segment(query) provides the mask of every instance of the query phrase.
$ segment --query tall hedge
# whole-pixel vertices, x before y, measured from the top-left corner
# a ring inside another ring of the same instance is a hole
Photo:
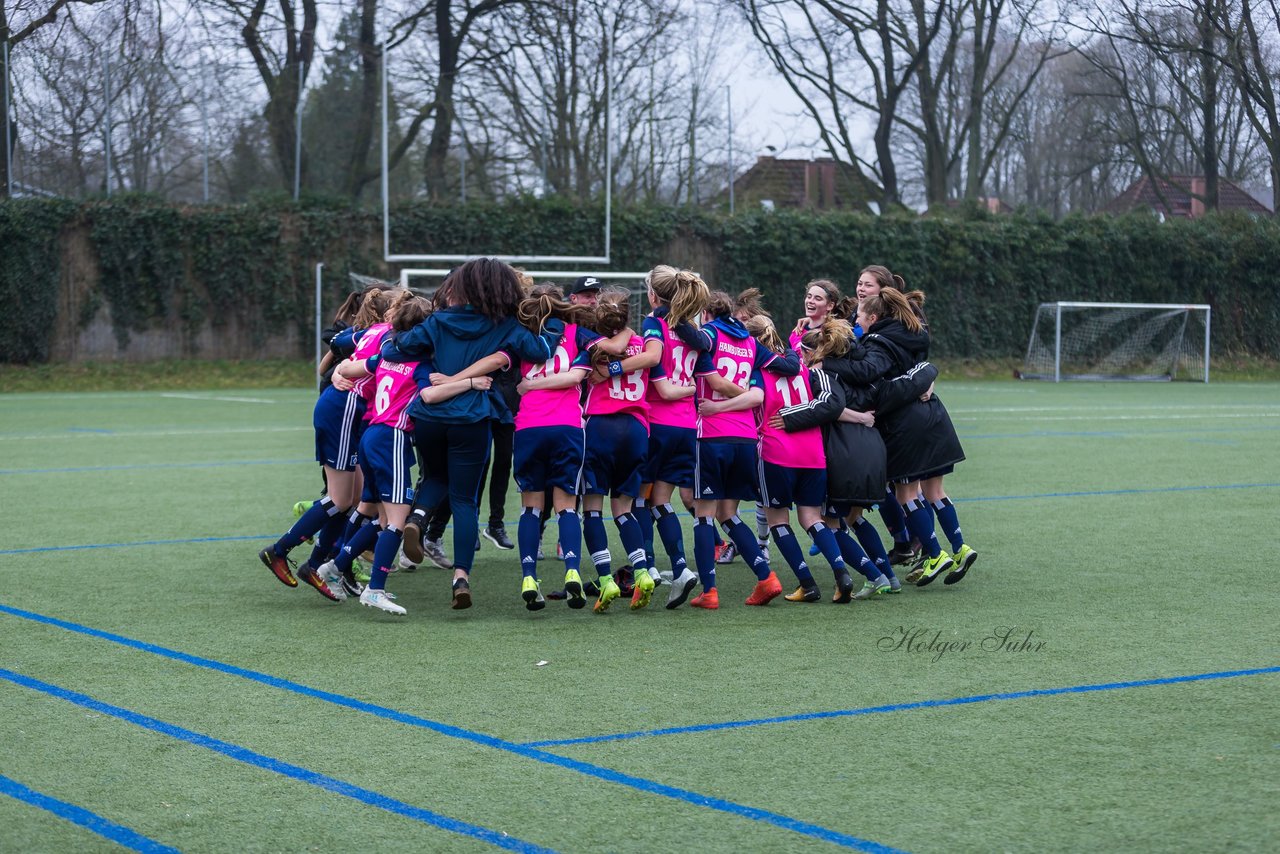
[[[638,207],[613,210],[613,269],[643,270],[659,262],[699,266],[717,287],[732,291],[755,285],[764,289],[770,309],[788,325],[799,313],[806,281],[831,277],[849,291],[863,265],[883,263],[925,292],[937,356],[1015,358],[1023,352],[1036,303],[1055,300],[1206,302],[1214,307],[1213,347],[1217,354],[1280,356],[1280,221],[1229,215],[1161,223],[1150,216],[1049,218],[1033,215],[992,216],[972,212],[924,217],[790,211],[752,212],[730,217],[690,208]],[[230,207],[178,207],[145,196],[83,202],[20,200],[0,203],[0,309],[11,323],[0,361],[46,361],[55,322],[87,324],[94,315],[57,319],[61,261],[70,232],[86,235],[100,272],[94,289],[80,305],[109,305],[115,334],[123,347],[135,331],[179,323],[191,334],[209,323],[216,331],[234,317],[240,330],[259,335],[293,323],[301,332],[310,329],[314,264],[324,261],[334,304],[345,290],[348,271],[393,275],[381,260],[382,234],[379,214],[326,203],[263,203]],[[437,206],[419,203],[393,212],[392,250],[428,254],[460,251],[555,255],[599,255],[603,248],[603,209],[559,200],[522,199],[503,205]]]

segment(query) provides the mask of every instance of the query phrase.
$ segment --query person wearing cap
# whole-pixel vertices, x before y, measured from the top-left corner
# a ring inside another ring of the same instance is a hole
[[[601,280],[594,276],[583,276],[576,279],[575,283],[568,289],[568,299],[571,303],[593,307],[597,305],[600,292],[603,286]]]

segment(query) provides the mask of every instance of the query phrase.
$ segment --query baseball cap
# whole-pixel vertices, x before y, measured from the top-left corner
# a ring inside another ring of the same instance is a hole
[[[593,276],[584,276],[578,278],[568,292],[569,296],[585,292],[591,290],[600,290],[603,286],[600,280]]]

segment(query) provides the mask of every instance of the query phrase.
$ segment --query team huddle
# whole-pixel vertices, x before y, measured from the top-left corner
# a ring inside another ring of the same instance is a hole
[[[669,585],[666,607],[720,608],[715,568],[740,556],[757,578],[746,605],[763,606],[784,593],[770,560],[770,541],[796,578],[791,603],[824,599],[807,559],[820,557],[832,574],[832,602],[845,603],[898,592],[907,584],[957,583],[976,561],[942,481],[965,456],[947,411],[935,392],[923,296],[882,266],[863,269],[853,298],[825,279],[808,283],[803,316],[783,339],[754,288],[732,298],[686,270],[657,265],[645,279],[652,311],[634,327],[627,290],[605,288],[592,276],[577,280],[569,296],[495,259],[475,259],[451,271],[430,302],[403,289],[374,286],[349,297],[335,319],[325,384],[314,409],[316,456],[325,474],[325,495],[301,507],[297,523],[258,556],[280,581],[293,588],[300,579],[334,602],[349,598],[396,615],[406,613],[387,589],[388,574],[428,557],[452,570],[452,608],[472,606],[470,576],[480,537],[479,505],[492,453],[493,475],[486,538],[520,556],[520,595],[529,610],[545,609],[548,597],[604,613],[619,598],[645,609],[660,585]],[[538,572],[543,529],[554,519],[564,588],[544,594]],[[511,470],[522,505],[514,545],[506,535],[501,514]],[[615,573],[605,521],[605,497],[627,561]],[[694,514],[692,568],[677,506]],[[889,551],[864,511],[876,507],[894,542]],[[446,563],[438,540],[451,515],[454,557]],[[288,555],[309,539],[314,544],[306,562],[295,567]],[[742,501],[757,503],[754,530],[738,516]],[[581,556],[586,552],[598,578],[584,583]],[[362,578],[356,558],[372,548],[371,568]],[[658,570],[655,538],[670,561],[670,572]],[[802,546],[792,525],[793,515],[810,541]],[[944,551],[934,531],[939,524],[952,551]]]

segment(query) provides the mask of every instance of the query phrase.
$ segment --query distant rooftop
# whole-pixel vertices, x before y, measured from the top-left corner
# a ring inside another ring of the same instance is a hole
[[[1142,177],[1102,209],[1110,213],[1121,213],[1139,209],[1150,209],[1170,217],[1197,218],[1205,214],[1203,198],[1205,180],[1203,176],[1187,175],[1171,175],[1165,178]],[[1272,210],[1229,179],[1219,177],[1218,181],[1219,211],[1238,210],[1259,216],[1271,216]]]

